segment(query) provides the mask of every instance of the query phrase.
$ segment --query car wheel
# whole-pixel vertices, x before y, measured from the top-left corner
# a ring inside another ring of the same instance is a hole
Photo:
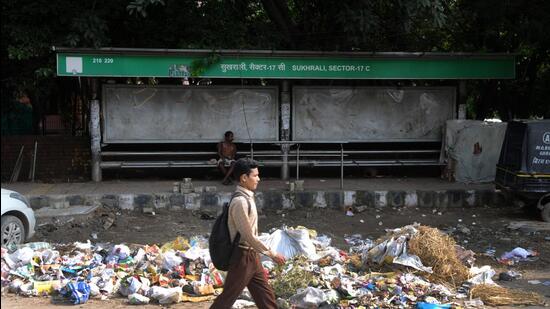
[[[14,216],[8,215],[1,218],[2,247],[10,246],[14,244],[16,245],[20,244],[24,241],[25,237],[25,228],[21,220]]]
[[[550,222],[550,202],[549,202],[545,204],[544,207],[541,212],[542,219],[547,222]]]

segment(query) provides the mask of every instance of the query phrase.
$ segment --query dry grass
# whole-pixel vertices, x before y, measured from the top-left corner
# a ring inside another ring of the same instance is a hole
[[[455,288],[460,285],[465,281],[469,279],[469,269],[461,262],[457,256],[455,248],[456,243],[452,238],[435,228],[424,226],[420,226],[417,233],[408,243],[408,253],[417,255],[425,266],[432,267],[433,273],[426,276],[431,281],[451,286]]]
[[[485,305],[495,306],[510,305],[532,305],[536,306],[545,304],[542,298],[539,294],[532,292],[526,292],[515,290],[511,290],[500,286],[484,284],[480,284],[473,287],[471,291],[472,298],[479,298],[483,301]]]

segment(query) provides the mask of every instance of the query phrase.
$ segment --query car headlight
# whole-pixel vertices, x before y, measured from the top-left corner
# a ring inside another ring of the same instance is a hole
[[[14,192],[12,192],[11,194],[10,192],[10,197],[21,201],[22,202],[29,208],[31,208],[30,204],[26,198],[22,195],[18,193]]]

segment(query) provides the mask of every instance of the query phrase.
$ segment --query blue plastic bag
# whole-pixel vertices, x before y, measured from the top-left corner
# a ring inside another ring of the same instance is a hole
[[[416,308],[419,309],[449,309],[451,308],[451,304],[435,304],[423,302],[418,302]]]
[[[60,291],[62,295],[68,298],[74,304],[83,304],[87,302],[89,298],[90,294],[90,287],[87,283],[83,281],[73,282],[71,281]]]

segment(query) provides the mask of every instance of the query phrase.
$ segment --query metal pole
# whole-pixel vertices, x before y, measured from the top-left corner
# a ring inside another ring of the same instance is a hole
[[[92,180],[95,182],[99,182],[102,180],[101,161],[101,149],[100,142],[101,138],[100,121],[100,112],[99,101],[97,98],[97,82],[95,79],[91,79],[91,92],[90,109],[90,126],[91,148],[92,172]]]
[[[254,160],[254,154],[253,147],[253,143],[249,144],[251,145],[251,151],[250,149],[251,159]]]
[[[34,157],[33,161],[32,178],[32,182],[34,182],[35,178],[36,163],[37,151],[37,141],[35,141],[34,156],[32,157]]]
[[[281,125],[280,132],[280,141],[290,141],[290,84],[288,80],[283,80],[281,83],[280,108],[280,121]],[[281,180],[288,180],[289,176],[289,171],[288,156],[290,145],[288,144],[281,144],[282,157],[281,176]]]
[[[341,175],[340,184],[340,188],[342,189],[344,188],[344,184],[343,180],[344,176],[344,151],[343,144],[339,144],[341,145],[341,170],[340,177]]]
[[[284,180],[288,180],[289,176],[289,171],[288,156],[290,145],[288,144],[281,144],[282,159],[281,174],[281,179]]]
[[[296,155],[296,180],[299,180],[299,164],[300,148],[300,144],[297,144]]]

